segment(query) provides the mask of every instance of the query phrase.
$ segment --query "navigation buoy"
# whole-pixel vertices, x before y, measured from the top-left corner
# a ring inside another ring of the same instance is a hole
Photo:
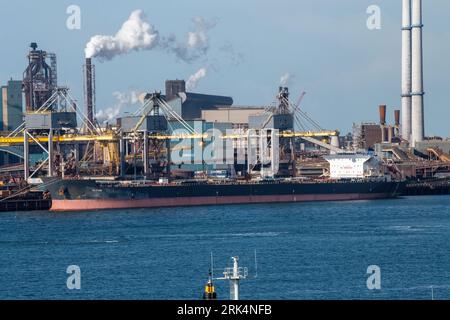
[[[215,288],[213,283],[211,275],[210,275],[207,283],[205,286],[205,288],[203,296],[203,300],[217,300],[217,293],[215,292]]]

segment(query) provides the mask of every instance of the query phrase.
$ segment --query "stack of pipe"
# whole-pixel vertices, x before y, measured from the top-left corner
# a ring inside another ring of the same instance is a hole
[[[387,120],[386,114],[387,116],[387,106],[385,105],[380,105],[379,108],[380,122],[381,138],[381,142],[384,143],[392,143],[394,139],[400,136],[399,130],[400,126],[400,110],[394,110],[394,115],[395,123],[394,125],[388,124],[386,118]]]

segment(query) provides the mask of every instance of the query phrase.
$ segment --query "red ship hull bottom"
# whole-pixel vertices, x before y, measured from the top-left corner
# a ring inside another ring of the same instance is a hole
[[[285,195],[263,196],[229,196],[207,197],[185,197],[163,198],[154,198],[134,200],[105,200],[101,199],[91,200],[53,200],[52,203],[51,211],[83,211],[113,209],[146,208],[192,206],[242,204],[275,203],[325,201],[340,201],[367,200],[391,198],[391,195],[384,193],[374,193],[372,194],[328,194],[306,195]]]

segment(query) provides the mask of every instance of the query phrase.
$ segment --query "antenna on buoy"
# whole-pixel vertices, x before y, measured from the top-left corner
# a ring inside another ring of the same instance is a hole
[[[213,278],[214,274],[214,263],[213,256],[213,252],[211,252],[210,268],[211,277]]]

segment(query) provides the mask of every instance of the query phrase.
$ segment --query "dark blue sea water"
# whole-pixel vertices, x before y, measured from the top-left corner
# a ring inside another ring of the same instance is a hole
[[[260,205],[136,210],[78,213],[50,213],[46,212],[0,213],[0,299],[197,299],[201,297],[204,283],[207,279],[211,250],[215,259],[215,268],[219,269],[230,265],[230,256],[239,255],[241,265],[249,267],[250,277],[241,284],[241,299],[431,299],[431,286],[434,286],[434,299],[450,299],[450,196],[422,197],[375,201]],[[369,291],[366,284],[368,265],[378,265],[381,269],[381,290]],[[66,270],[69,265],[78,265],[81,269],[81,290],[69,290],[66,285],[67,275]],[[228,299],[229,283],[222,281],[216,282],[219,298]],[[258,277],[254,279],[255,272],[254,253],[256,249],[258,258]]]

